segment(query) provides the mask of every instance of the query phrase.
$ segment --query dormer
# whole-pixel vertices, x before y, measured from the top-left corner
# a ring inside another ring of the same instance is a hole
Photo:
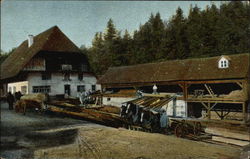
[[[230,61],[229,57],[225,56],[221,56],[219,60],[218,61],[218,68],[222,69],[227,68],[229,68],[229,61]]]

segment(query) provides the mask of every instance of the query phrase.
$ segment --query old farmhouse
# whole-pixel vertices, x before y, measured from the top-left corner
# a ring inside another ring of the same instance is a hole
[[[56,26],[55,26],[35,36],[29,35],[27,40],[21,43],[21,45],[17,47],[1,65],[1,85],[2,94],[8,91],[13,92],[21,91],[23,94],[32,93],[48,93],[51,95],[58,95],[66,93],[71,96],[77,96],[77,92],[100,89],[96,83],[97,79],[90,70],[87,58],[75,44]]]
[[[118,92],[123,89],[138,89],[143,91],[146,93],[153,93],[152,89],[155,84],[158,88],[157,91],[161,93],[174,93],[178,96],[177,101],[179,100],[181,104],[184,104],[186,116],[189,117],[194,117],[198,118],[202,116],[202,112],[205,111],[207,115],[206,118],[210,119],[215,116],[219,119],[227,118],[229,114],[241,121],[249,120],[249,110],[250,106],[249,102],[250,92],[250,54],[246,53],[247,54],[242,54],[203,58],[180,60],[175,60],[156,63],[149,63],[130,66],[114,67],[110,68],[98,81],[101,85],[103,89],[116,92]],[[111,96],[108,100],[112,100]]]

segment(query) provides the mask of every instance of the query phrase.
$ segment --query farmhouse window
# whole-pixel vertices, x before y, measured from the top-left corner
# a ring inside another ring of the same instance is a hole
[[[33,93],[49,93],[51,90],[50,86],[33,86]]]
[[[77,92],[84,92],[85,90],[85,85],[78,85],[77,88]]]
[[[83,79],[83,73],[79,73],[78,76],[78,78],[81,82]]]
[[[51,73],[42,73],[42,80],[51,80]]]
[[[92,90],[93,92],[96,91],[96,85],[92,85]]]
[[[21,86],[21,92],[22,94],[26,94],[27,92],[27,86]]]
[[[64,73],[64,79],[63,80],[68,81],[72,80],[70,78],[70,73]]]
[[[87,72],[88,71],[88,67],[87,64],[82,64],[81,67],[81,71]]]

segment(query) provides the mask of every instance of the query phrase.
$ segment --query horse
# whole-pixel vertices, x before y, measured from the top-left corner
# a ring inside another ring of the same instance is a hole
[[[46,109],[45,103],[47,106],[48,100],[49,100],[48,95],[46,95],[41,93],[37,93],[35,94],[28,94],[21,97],[19,101],[15,104],[15,111],[17,112],[21,112],[25,115],[27,109],[32,109],[39,110]]]
[[[24,114],[24,115],[26,114],[26,110],[29,109],[42,110],[43,106],[43,104],[35,101],[29,100],[20,100],[16,102],[15,106],[15,110],[17,113],[20,112]]]

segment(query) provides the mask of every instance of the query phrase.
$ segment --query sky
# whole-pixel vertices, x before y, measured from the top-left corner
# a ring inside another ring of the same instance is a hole
[[[139,28],[140,24],[144,24],[149,18],[151,13],[156,14],[158,11],[165,22],[174,15],[177,8],[181,7],[186,17],[192,3],[193,7],[196,3],[199,8],[204,9],[206,5],[210,5],[213,3],[218,6],[222,3],[218,1],[213,2],[209,1],[48,1],[50,0],[42,1],[24,1],[26,0],[19,1],[1,0],[1,49],[6,52],[20,45],[25,40],[29,34],[36,35],[56,25],[79,47],[83,45],[90,47],[94,36],[96,32],[104,32],[109,19],[112,18],[117,29],[123,32],[127,29],[131,33]]]

